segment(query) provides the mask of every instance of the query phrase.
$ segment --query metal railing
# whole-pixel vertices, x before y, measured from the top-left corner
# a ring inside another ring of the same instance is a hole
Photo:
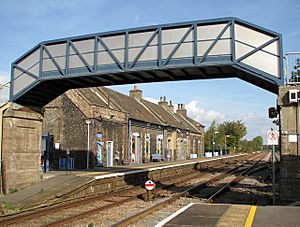
[[[286,67],[285,68],[285,74],[286,82],[285,80],[286,85],[300,85],[300,52],[287,52],[285,58]]]

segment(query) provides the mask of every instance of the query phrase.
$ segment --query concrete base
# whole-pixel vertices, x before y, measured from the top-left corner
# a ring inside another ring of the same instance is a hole
[[[39,114],[29,109],[22,107],[17,107],[12,104],[10,104],[3,114],[3,123],[2,146],[2,160],[3,192],[8,193],[30,185],[40,181],[42,173],[41,170],[41,144],[42,122],[42,115]]]

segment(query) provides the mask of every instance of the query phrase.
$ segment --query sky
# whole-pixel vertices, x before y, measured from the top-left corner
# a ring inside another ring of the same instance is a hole
[[[10,80],[10,66],[13,61],[37,44],[42,41],[72,36],[159,24],[228,17],[237,17],[282,34],[283,38],[283,52],[300,51],[299,45],[300,41],[300,0],[254,0],[250,1],[216,0],[205,1],[199,0],[120,0],[50,0],[46,1],[36,0],[0,0],[0,83],[4,83]],[[219,122],[235,120],[243,120],[248,128],[247,140],[259,135],[266,139],[266,132],[274,125],[268,117],[268,108],[276,105],[276,95],[238,79],[227,79],[225,80],[202,80],[156,83],[138,85],[143,92],[143,98],[157,102],[160,96],[165,96],[175,104],[180,103],[185,104],[189,115],[208,127],[213,119]],[[133,85],[123,85],[110,87],[128,95],[128,90],[132,89]],[[7,98],[7,89],[2,89],[0,93],[1,101]]]

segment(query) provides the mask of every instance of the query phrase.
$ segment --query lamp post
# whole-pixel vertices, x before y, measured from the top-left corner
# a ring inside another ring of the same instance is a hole
[[[213,136],[213,152],[212,156],[214,156],[215,150],[215,134],[220,133],[218,131],[214,131]]]
[[[86,123],[88,128],[86,129],[88,129],[87,134],[87,171],[89,168],[89,157],[90,143],[90,134],[89,136],[90,132],[90,126],[91,122],[90,120],[86,120],[85,123]]]
[[[225,135],[225,143],[224,148],[225,146],[225,154],[227,154],[226,150],[227,144],[227,139],[226,138],[229,138],[231,136],[229,135]]]

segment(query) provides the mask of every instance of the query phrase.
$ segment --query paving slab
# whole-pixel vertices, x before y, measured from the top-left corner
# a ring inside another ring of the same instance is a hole
[[[291,227],[300,226],[300,207],[294,206],[265,206],[263,207],[257,207],[256,213],[253,222],[252,226],[254,227],[267,226],[265,227],[271,226],[269,227],[274,226],[274,227],[278,226],[285,227]]]
[[[218,204],[203,204],[189,204],[186,209],[182,209],[182,211],[178,212],[161,222],[156,226],[165,226],[169,227],[178,226],[225,226],[231,226],[242,227],[246,226],[259,227],[289,227],[300,226],[300,207],[294,206],[260,206],[240,205]]]
[[[169,227],[174,226],[216,226],[219,220],[230,206],[231,205],[218,205],[216,206],[208,204],[194,204],[194,205],[184,211],[168,222],[164,225]]]

